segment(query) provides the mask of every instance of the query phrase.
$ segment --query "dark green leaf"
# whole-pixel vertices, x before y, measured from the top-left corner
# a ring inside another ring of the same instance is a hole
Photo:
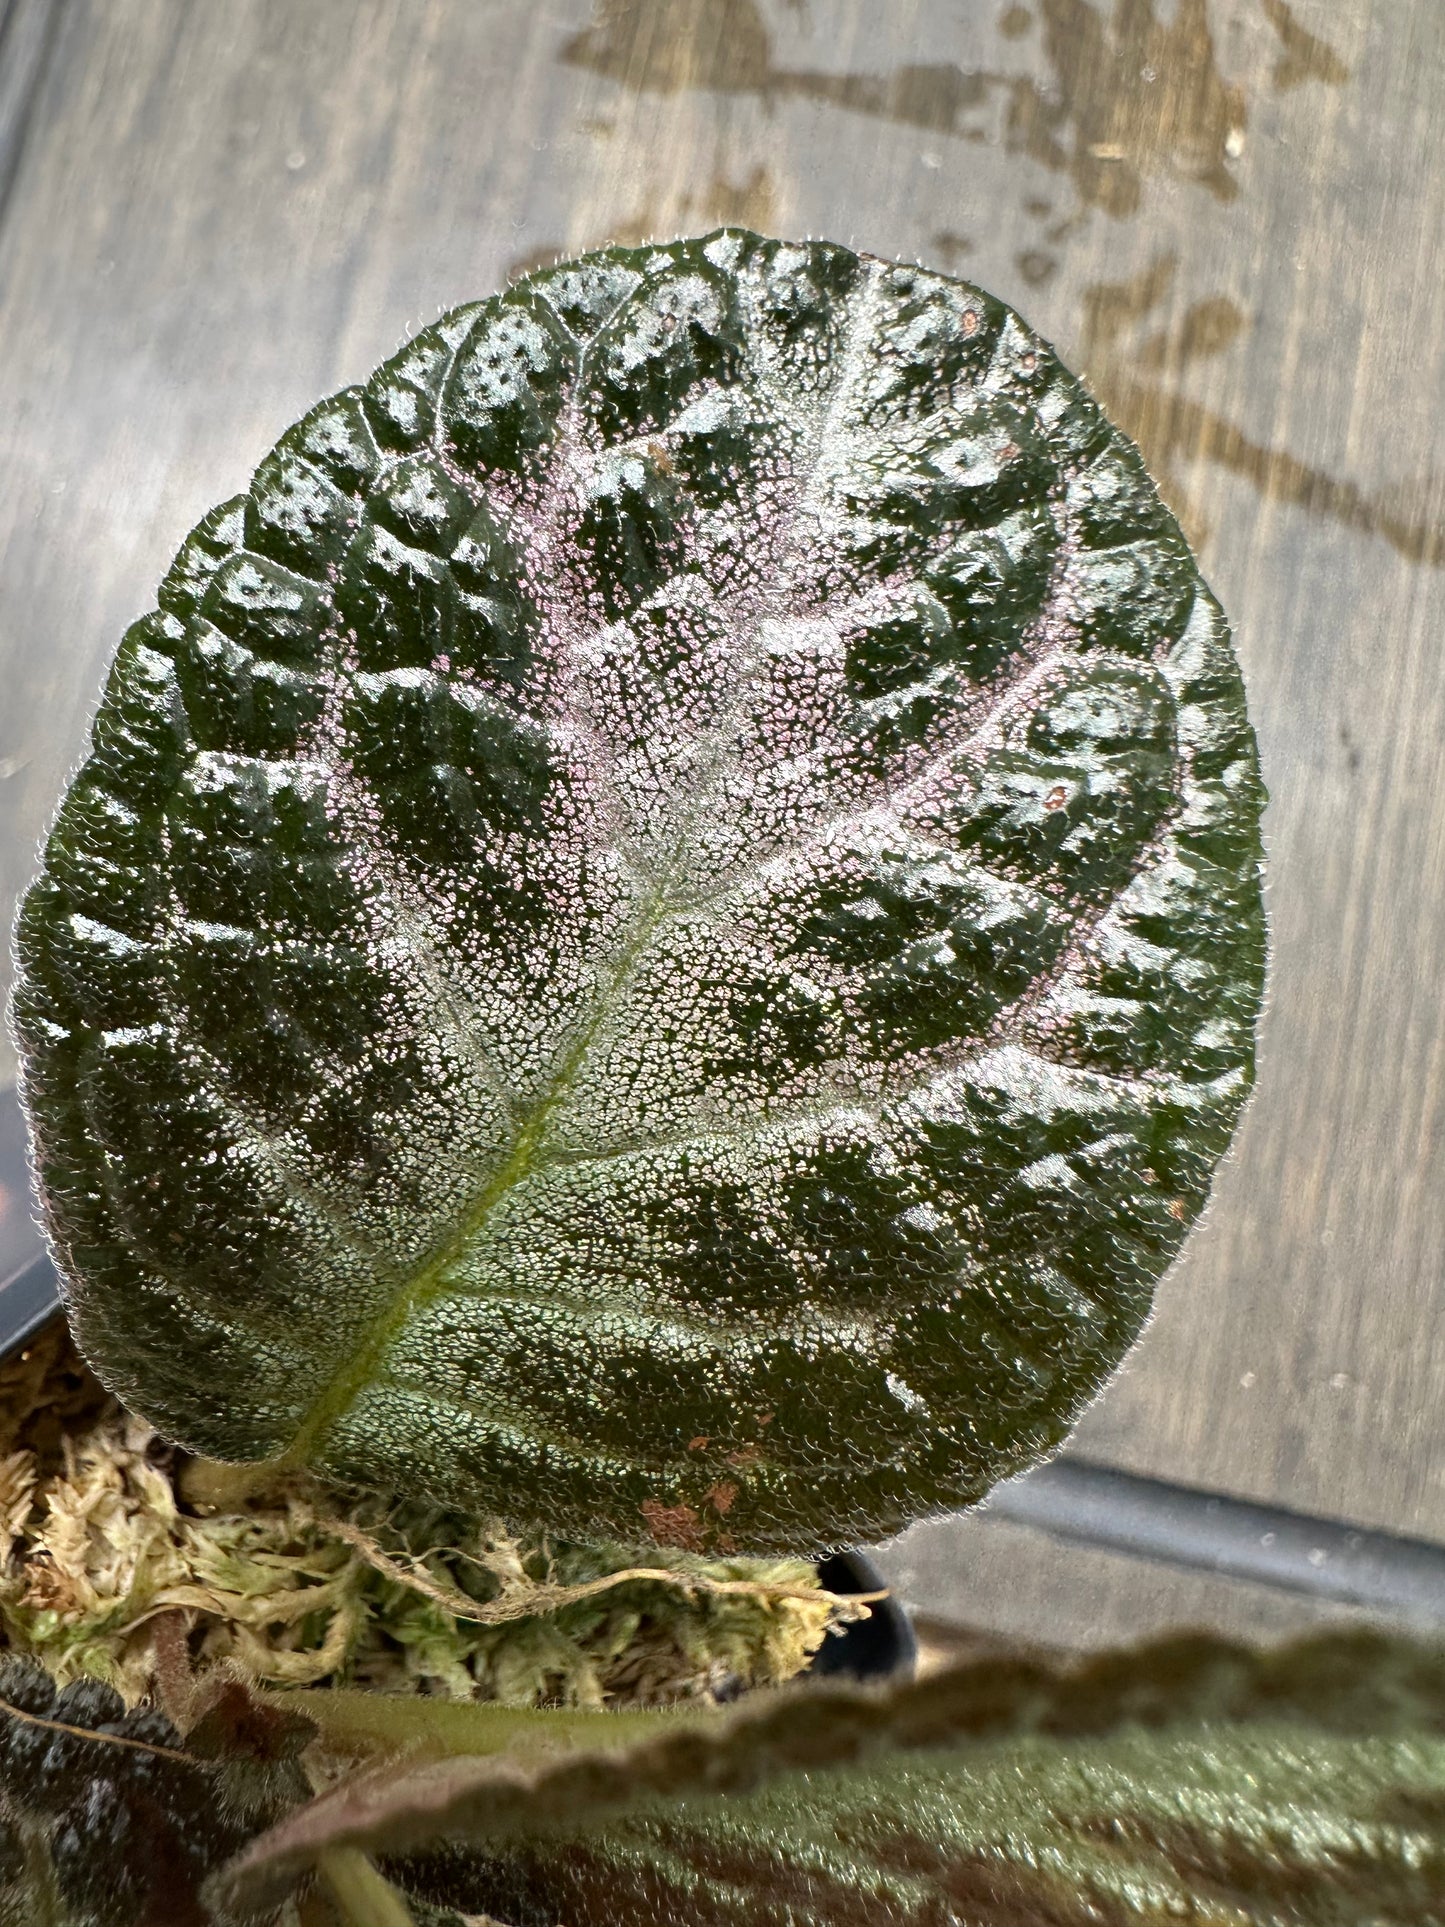
[[[1125,1735],[1080,1746],[1040,1740],[923,1755],[865,1770],[797,1774],[750,1797],[703,1799],[603,1828],[513,1844],[490,1858],[457,1854],[413,1875],[428,1891],[522,1927],[612,1927],[627,1921],[654,1927],[1144,1927],[1196,1922],[1222,1927],[1438,1927],[1445,1918],[1445,1741],[1336,1739],[1246,1726]]]
[[[206,518],[125,643],[20,922],[16,1019],[49,1221],[81,1345],[123,1400],[199,1454],[312,1467],[574,1534],[792,1550],[883,1534],[923,1511],[965,1502],[1057,1441],[1141,1326],[1154,1284],[1197,1213],[1249,1085],[1263,962],[1256,755],[1224,622],[1132,449],[1019,317],[975,288],[923,271],[728,231],[695,242],[587,257],[442,319],[372,378],[315,409],[263,461],[248,493]]]
[[[614,1744],[563,1725],[549,1753],[445,1759],[407,1768],[388,1761],[341,1785],[283,1821],[237,1859],[222,1889],[236,1905],[276,1900],[321,1854],[338,1849],[400,1856],[437,1842],[467,1843],[466,1880],[439,1888],[442,1897],[514,1920],[522,1892],[553,1896],[530,1920],[686,1919],[688,1884],[732,1856],[706,1919],[783,1921],[789,1894],[804,1920],[852,1920],[842,1896],[875,1886],[906,1847],[925,1877],[902,1919],[933,1920],[959,1866],[999,1864],[1023,1899],[1031,1854],[1055,1870],[1033,1897],[1087,1896],[1095,1859],[1136,1879],[1141,1868],[1176,1880],[1159,1892],[1190,1893],[1191,1870],[1237,1854],[1260,1881],[1277,1813],[1292,1801],[1319,1821],[1300,1825],[1301,1893],[1324,1878],[1327,1842],[1376,1813],[1381,1823],[1433,1786],[1440,1799],[1417,1809],[1433,1870],[1445,1870],[1445,1655],[1372,1635],[1347,1634],[1262,1653],[1198,1635],[1097,1657],[1067,1669],[991,1658],[878,1695],[818,1690],[763,1697],[733,1717],[680,1723],[655,1714],[653,1734],[638,1741],[636,1714]],[[1360,1848],[1360,1866],[1410,1873],[1413,1845],[1385,1832]],[[801,1871],[831,1838],[830,1885],[812,1898]],[[607,1892],[633,1893],[638,1909],[601,1910]],[[1108,1848],[1106,1822],[1118,1820],[1120,1847]],[[1106,1792],[1073,1811],[1096,1780]],[[775,1889],[779,1912],[761,1905]]]

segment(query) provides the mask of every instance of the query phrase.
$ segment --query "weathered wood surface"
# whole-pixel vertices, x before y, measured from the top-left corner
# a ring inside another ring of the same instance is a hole
[[[1275,964],[1257,1096],[1205,1227],[1163,1289],[1154,1326],[1082,1431],[1080,1446],[1138,1469],[1445,1538],[1445,1027],[1445,335],[1438,318],[1445,250],[1445,8],[1429,0],[1055,0],[974,8],[927,0],[411,0],[7,0],[0,19],[0,908],[6,919],[116,643],[194,518],[240,486],[277,433],[324,390],[359,377],[434,312],[562,250],[739,220],[776,232],[814,232],[969,275],[1023,308],[1140,441],[1236,624],[1274,800],[1269,819]],[[1096,1557],[1087,1574],[1006,1527],[924,1527],[893,1556],[931,1603],[1007,1621],[1026,1598],[1087,1633],[1176,1612],[1232,1615],[1214,1596]]]

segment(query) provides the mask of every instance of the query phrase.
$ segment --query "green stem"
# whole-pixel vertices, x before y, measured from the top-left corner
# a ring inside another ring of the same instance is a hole
[[[319,1874],[347,1927],[415,1927],[414,1917],[399,1892],[382,1876],[368,1857],[357,1848],[341,1847],[323,1851],[318,1860]]]
[[[520,1758],[563,1751],[607,1749],[632,1744],[677,1726],[715,1724],[726,1716],[724,1710],[701,1704],[676,1707],[605,1710],[515,1707],[322,1688],[289,1690],[263,1695],[270,1702],[307,1715],[337,1748],[388,1754],[422,1750],[434,1757],[507,1754]]]

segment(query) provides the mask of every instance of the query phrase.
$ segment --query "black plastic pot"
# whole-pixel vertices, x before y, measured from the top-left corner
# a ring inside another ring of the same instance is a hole
[[[869,1681],[911,1677],[916,1669],[919,1645],[908,1615],[893,1594],[873,1603],[868,1617],[832,1630],[807,1669],[815,1676],[837,1676]],[[820,1584],[828,1591],[848,1595],[886,1591],[888,1582],[867,1555],[858,1551],[840,1551],[817,1563]]]

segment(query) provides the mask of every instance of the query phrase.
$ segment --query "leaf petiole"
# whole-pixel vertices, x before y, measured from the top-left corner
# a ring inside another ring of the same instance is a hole
[[[330,1850],[319,1856],[318,1865],[320,1876],[347,1927],[415,1927],[414,1917],[400,1894],[380,1873],[368,1857],[358,1849],[342,1847]]]
[[[680,1726],[707,1727],[726,1719],[728,1709],[700,1702],[695,1705],[613,1709],[521,1708],[489,1702],[473,1703],[378,1694],[358,1689],[294,1689],[260,1695],[266,1703],[302,1712],[318,1726],[328,1747],[343,1753],[427,1755],[436,1758],[505,1754],[522,1760],[561,1753],[623,1747]]]

